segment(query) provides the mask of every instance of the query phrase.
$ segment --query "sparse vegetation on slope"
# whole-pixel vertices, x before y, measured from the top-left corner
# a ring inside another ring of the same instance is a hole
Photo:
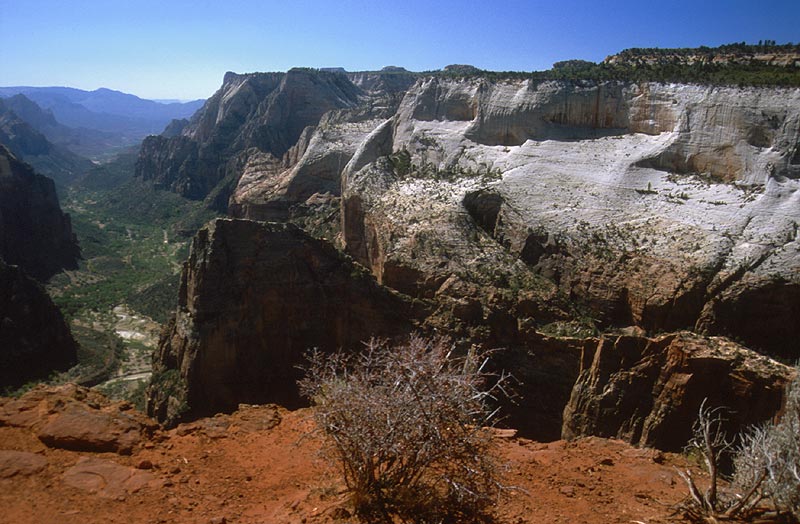
[[[83,260],[78,271],[60,275],[50,285],[55,300],[66,316],[74,318],[87,311],[104,312],[123,302],[136,301],[140,309],[147,309],[150,315],[164,318],[171,305],[167,306],[162,293],[155,292],[151,287],[155,284],[175,279],[187,248],[188,240],[197,228],[215,215],[200,204],[188,201],[171,192],[157,190],[146,184],[132,178],[134,155],[123,155],[116,162],[98,167],[77,186],[73,187],[64,200],[64,206],[71,214],[73,224],[80,243]]]

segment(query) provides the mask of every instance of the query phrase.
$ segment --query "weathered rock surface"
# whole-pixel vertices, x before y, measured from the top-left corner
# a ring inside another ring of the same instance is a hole
[[[143,150],[139,164],[155,163],[144,172],[204,188],[197,197],[208,194],[221,177],[220,172],[206,180],[188,151],[211,144],[230,158],[225,171],[229,186],[212,198],[220,204],[231,190],[229,211],[237,217],[294,221],[320,237],[339,238],[343,248],[374,273],[380,282],[414,296],[433,297],[450,277],[478,286],[471,289],[516,288],[523,282],[541,290],[541,303],[552,297],[551,286],[602,328],[636,325],[653,332],[695,327],[740,338],[764,351],[786,356],[785,341],[800,334],[782,322],[782,335],[757,341],[728,311],[765,284],[777,295],[790,295],[798,282],[797,208],[800,148],[800,91],[795,89],[721,87],[648,83],[491,80],[479,77],[447,78],[408,75],[350,74],[294,70],[287,74],[228,75],[222,88],[177,138],[153,139],[154,151]],[[293,131],[277,140],[275,133],[256,131],[273,121],[261,118],[285,103],[279,94],[297,89],[322,109],[298,125],[282,119],[279,124]],[[540,326],[554,320],[551,314],[535,320]],[[473,196],[492,194],[492,201],[477,202]],[[778,306],[788,318],[794,308]],[[485,307],[488,296],[477,297]]]
[[[726,339],[700,336],[684,332],[651,339],[624,336],[600,340],[591,359],[586,359],[564,413],[563,437],[569,439],[589,435],[618,438],[640,445],[678,452],[690,438],[692,427],[704,398],[708,407],[724,407],[726,423],[733,432],[769,420],[780,408],[785,384],[792,376],[792,369],[746,349]]]
[[[138,421],[116,413],[112,414],[76,406],[72,406],[54,415],[38,432],[38,436],[42,442],[51,447],[83,451],[109,451],[128,455],[141,439],[142,426]]]
[[[4,146],[0,145],[0,255],[7,263],[20,266],[31,276],[44,280],[65,268],[76,268],[79,251],[68,215],[63,213],[59,205],[53,181],[46,177],[36,174],[30,166],[20,161]]]
[[[154,377],[149,390],[148,414],[173,424],[180,415],[195,417],[235,409],[239,403],[275,402],[288,406],[297,405],[299,399],[295,382],[303,353],[314,347],[324,351],[356,347],[372,336],[393,336],[408,332],[412,327],[414,304],[377,284],[373,278],[328,244],[310,237],[293,225],[218,219],[198,232],[183,271],[177,313],[161,340],[154,365]]]
[[[47,459],[35,453],[11,450],[0,449],[0,479],[9,478],[17,476],[21,477],[33,475],[41,471],[46,467],[48,463]]]
[[[735,336],[774,355],[796,355],[796,349],[786,350],[785,340],[799,337],[797,323],[781,323],[781,335],[759,341],[720,304],[743,304],[754,290],[766,285],[774,296],[790,296],[798,282],[797,205],[797,153],[800,136],[799,90],[645,84],[464,80],[422,78],[408,91],[392,118],[378,119],[372,132],[364,119],[357,133],[345,133],[347,119],[328,118],[315,129],[301,158],[351,158],[339,173],[340,191],[330,188],[337,176],[332,164],[297,163],[283,171],[274,165],[269,180],[244,176],[232,198],[236,210],[262,208],[286,199],[287,192],[275,192],[275,179],[285,188],[303,179],[304,192],[293,200],[299,203],[316,189],[341,196],[341,238],[344,249],[372,271],[381,282],[411,295],[432,297],[449,277],[478,284],[478,289],[518,287],[524,281],[546,290],[545,277],[573,304],[577,304],[602,327],[636,325],[653,332],[695,327]],[[777,302],[781,319],[792,316],[792,300]],[[314,182],[314,172],[324,173],[325,183]]]
[[[18,466],[13,477],[0,477],[0,505],[3,523],[26,524],[58,523],[65,524],[153,523],[165,520],[173,524],[302,522],[329,524],[351,520],[352,508],[341,475],[333,468],[325,467],[320,456],[324,436],[314,429],[313,413],[306,409],[291,411],[275,406],[251,406],[222,417],[197,420],[188,432],[184,426],[155,434],[129,456],[97,455],[45,447],[28,428],[0,427],[0,449],[37,450],[33,453],[13,452],[48,465],[25,477]],[[498,431],[493,436],[499,462],[512,465],[506,472],[505,483],[519,487],[514,496],[501,498],[495,510],[498,522],[579,522],[583,524],[605,524],[645,517],[650,524],[673,523],[670,506],[687,495],[674,468],[699,470],[683,456],[636,448],[617,440],[590,438],[569,442],[539,443]],[[4,452],[0,450],[0,472],[4,470]],[[228,427],[221,431],[220,418]],[[281,424],[272,427],[277,417]],[[48,417],[46,410],[38,415]]]
[[[4,425],[30,428],[44,444],[50,447],[70,450],[130,454],[142,439],[153,433],[156,424],[135,411],[127,403],[113,403],[97,392],[72,384],[55,388],[37,387],[18,399],[8,398],[0,401],[0,426]]]
[[[118,464],[109,460],[90,457],[81,457],[76,464],[64,472],[63,479],[68,486],[94,493],[102,497],[111,498],[119,498],[131,493],[135,493],[154,481],[156,476],[148,472]]]
[[[0,389],[18,387],[32,380],[45,378],[55,370],[66,370],[77,362],[77,346],[63,317],[42,286],[23,272],[19,267],[6,265],[0,258]]]
[[[167,188],[189,198],[203,199],[216,188],[223,192],[220,202],[223,211],[227,206],[227,198],[241,175],[242,166],[251,152],[257,151],[280,159],[298,140],[306,127],[316,125],[323,114],[332,109],[354,106],[362,91],[340,74],[293,69],[287,73],[258,73],[246,75],[227,73],[222,86],[175,136],[148,137],[143,143],[136,169],[136,176],[153,181],[157,187]],[[224,179],[229,179],[226,189],[217,187]]]
[[[655,331],[699,326],[742,338],[738,323],[712,316],[722,309],[708,306],[724,291],[727,302],[741,302],[732,291],[747,292],[751,286],[730,286],[748,273],[754,286],[771,274],[790,287],[797,283],[795,216],[787,209],[793,209],[798,175],[795,155],[800,137],[797,89],[749,89],[651,84],[490,81],[478,78],[455,80],[432,77],[418,79],[393,111],[391,105],[331,112],[300,137],[292,155],[250,154],[230,203],[230,211],[240,217],[291,220],[298,212],[318,216],[309,229],[326,237],[339,233],[343,247],[385,284],[413,295],[431,297],[451,275],[478,284],[504,288],[503,281],[535,281],[529,270],[553,281],[564,296],[582,304],[601,326],[637,325]],[[341,228],[318,229],[321,222],[334,216],[340,198]],[[760,345],[765,352],[782,353],[780,341]]]

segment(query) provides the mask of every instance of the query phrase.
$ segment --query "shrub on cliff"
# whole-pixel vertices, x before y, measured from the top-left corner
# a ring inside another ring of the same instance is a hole
[[[451,345],[444,339],[427,340],[413,335],[406,344],[391,346],[385,342],[371,340],[362,353],[325,355],[315,352],[310,354],[306,376],[300,383],[301,392],[313,402],[316,422],[327,437],[332,460],[340,467],[358,516],[368,522],[392,522],[395,517],[404,522],[476,522],[490,519],[488,513],[501,491],[498,463],[493,455],[491,432],[487,428],[494,414],[486,404],[494,393],[502,390],[503,377],[496,378],[488,389],[487,374],[482,370],[486,360],[474,351],[462,357],[453,357]]]
[[[686,482],[690,495],[677,509],[693,522],[717,522],[723,520],[770,522],[800,522],[800,368],[795,378],[787,387],[785,409],[778,422],[754,428],[739,436],[740,444],[736,447],[722,432],[723,421],[719,410],[702,406],[695,427],[694,437],[689,444],[690,450],[697,452],[702,459],[709,475],[708,488],[702,491],[689,471],[679,472]],[[717,481],[722,477],[719,465],[728,458],[732,459],[734,472],[729,485],[722,489]]]
[[[734,458],[735,472],[733,484],[737,491],[746,493],[750,487],[757,486],[758,494],[770,502],[778,512],[790,513],[796,520],[800,521],[800,368],[798,374],[787,388],[785,410],[778,422],[755,429],[744,436],[742,446]]]

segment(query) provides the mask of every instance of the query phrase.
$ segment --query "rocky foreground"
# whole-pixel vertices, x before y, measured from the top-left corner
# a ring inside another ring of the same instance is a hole
[[[286,522],[291,523],[323,523],[350,522],[350,508],[339,476],[319,455],[321,444],[307,410],[289,411],[274,405],[244,405],[232,414],[205,418],[165,431],[125,403],[113,403],[91,390],[69,385],[52,389],[36,388],[19,399],[0,398],[0,501],[4,521],[19,523],[188,523],[197,524]],[[596,438],[540,443],[498,431],[497,442],[500,456],[508,463],[507,484],[515,487],[496,507],[499,523],[545,522],[580,522],[588,524],[641,522],[651,524],[668,522],[674,504],[685,495],[674,466],[685,467],[683,457],[651,450],[636,449],[620,441]]]

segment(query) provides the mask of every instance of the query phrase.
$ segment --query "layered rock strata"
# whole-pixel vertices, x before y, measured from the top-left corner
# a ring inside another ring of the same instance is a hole
[[[799,90],[650,84],[549,82],[423,77],[408,89],[394,112],[385,106],[330,112],[300,137],[292,152],[279,161],[264,152],[249,156],[229,204],[231,213],[249,218],[294,220],[299,213],[315,219],[297,221],[318,235],[339,239],[343,248],[372,271],[381,282],[411,295],[430,297],[441,293],[441,284],[454,278],[478,285],[478,289],[518,287],[520,282],[535,282],[537,287],[556,285],[559,293],[603,328],[636,325],[650,331],[696,328],[737,337],[762,351],[784,356],[798,353],[784,344],[797,330],[771,337],[752,334],[729,311],[745,297],[785,296],[798,284],[796,212],[800,127]],[[756,306],[754,323],[767,320]],[[790,315],[795,305],[790,300],[781,315]],[[774,293],[754,293],[761,287],[773,289]]]
[[[342,75],[294,69],[286,73],[270,73],[243,75],[226,73],[222,87],[178,132],[173,125],[168,131],[169,136],[149,137],[143,142],[135,175],[145,180],[152,180],[157,187],[167,188],[191,199],[204,199],[215,189],[224,193],[218,200],[223,211],[227,206],[227,199],[241,174],[242,167],[251,153],[258,152],[278,160],[296,144],[306,127],[316,125],[323,114],[332,109],[356,106],[362,91]]]
[[[19,398],[0,399],[0,427],[5,426],[28,428],[48,447],[62,449],[91,452],[112,452],[120,454],[129,454],[145,440],[152,436],[157,426],[154,422],[136,411],[126,402],[113,402],[95,391],[72,384],[54,387],[38,386]]]
[[[679,452],[691,437],[692,426],[703,403],[709,408],[723,408],[721,415],[731,435],[745,427],[768,421],[781,407],[784,387],[794,374],[792,369],[748,350],[730,341],[716,337],[702,337],[684,332],[651,339],[625,336],[601,340],[592,354],[584,355],[583,367],[564,411],[563,437],[567,439],[590,435],[622,439],[635,444]]]
[[[329,238],[370,271],[380,284],[432,304],[426,325],[467,340],[510,349],[509,362],[526,375],[526,404],[553,438],[571,419],[598,417],[602,410],[577,408],[563,415],[572,388],[597,346],[585,341],[554,344],[569,349],[557,357],[539,331],[550,333],[627,330],[641,334],[691,329],[738,338],[747,346],[771,355],[797,359],[800,327],[793,321],[798,305],[794,296],[800,281],[797,202],[800,186],[800,90],[609,82],[540,82],[529,80],[422,76],[412,85],[382,99],[359,94],[348,107],[331,110],[298,134],[296,143],[278,151],[239,148],[231,159],[229,211],[239,217],[294,221],[316,236]],[[630,440],[673,446],[658,424],[639,422],[640,429],[619,433]],[[168,144],[196,147],[191,124]],[[762,380],[754,389],[774,391],[773,383]],[[166,173],[182,162],[168,162],[157,172]],[[677,433],[684,437],[690,426],[686,417]],[[637,347],[660,347],[640,337]],[[763,407],[773,406],[774,394],[766,394]],[[683,392],[694,410],[694,390]],[[551,397],[543,411],[537,395]],[[584,426],[604,431],[597,420]],[[161,146],[155,154],[169,154],[170,148]],[[706,396],[713,396],[717,384],[711,383]],[[549,396],[544,383],[557,386]],[[626,369],[624,361],[608,366]],[[702,343],[716,348],[715,338]]]

